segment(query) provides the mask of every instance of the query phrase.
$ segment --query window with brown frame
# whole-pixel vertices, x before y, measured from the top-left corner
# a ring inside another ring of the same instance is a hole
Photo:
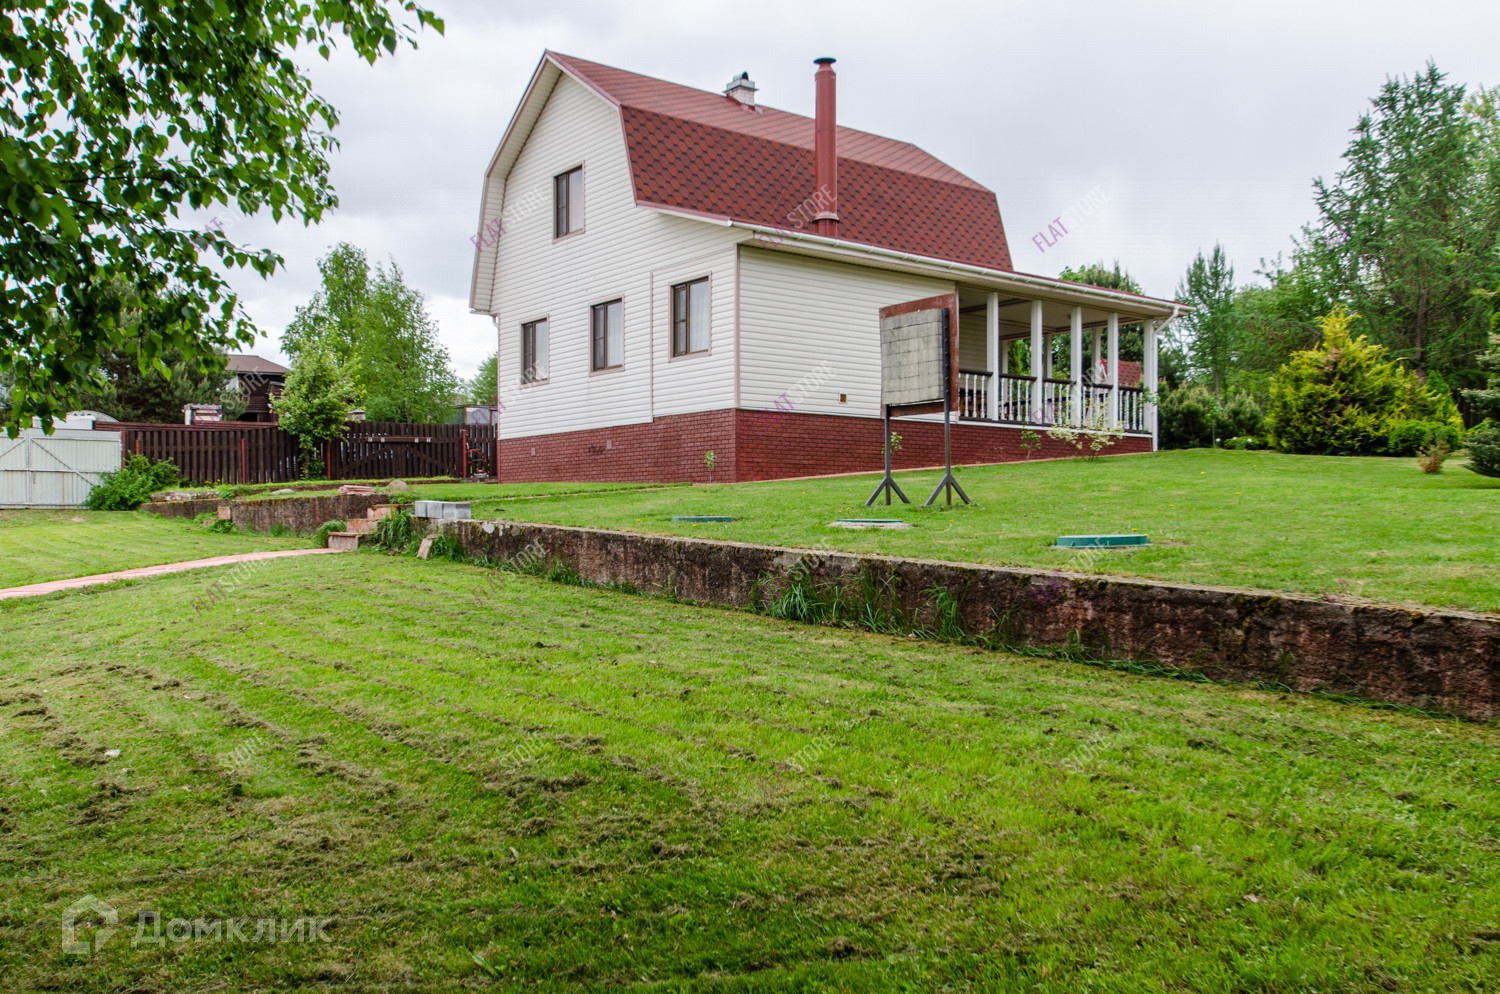
[[[532,383],[548,380],[548,321],[543,319],[523,324],[521,336],[521,378],[523,383]]]
[[[554,177],[554,236],[558,238],[583,230],[584,225],[583,210],[582,167],[577,167]]]
[[[709,341],[709,280],[704,278],[672,286],[672,299],[673,356],[680,356],[708,350]]]
[[[591,312],[592,342],[592,369],[596,371],[618,367],[623,364],[623,305],[620,299],[592,306]]]

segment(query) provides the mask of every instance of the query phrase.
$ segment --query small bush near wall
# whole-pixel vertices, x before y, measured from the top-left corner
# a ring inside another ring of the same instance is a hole
[[[340,520],[335,520],[322,523],[313,533],[313,547],[324,548],[328,547],[328,535],[333,532],[344,532],[347,526],[345,522]]]
[[[149,501],[152,493],[175,487],[181,480],[176,466],[165,460],[154,462],[142,455],[131,455],[122,469],[101,474],[100,482],[89,493],[86,504],[90,510],[132,510]]]

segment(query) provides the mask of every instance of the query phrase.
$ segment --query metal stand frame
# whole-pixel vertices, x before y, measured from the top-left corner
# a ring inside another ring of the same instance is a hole
[[[910,501],[901,490],[892,475],[890,412],[890,405],[882,405],[884,413],[884,452],[885,474],[883,479],[869,499],[865,502],[865,506],[873,506],[884,491],[886,504],[890,506],[892,493],[899,497],[903,503],[910,504]]]
[[[944,374],[944,393],[943,398],[945,466],[945,474],[923,506],[928,507],[932,506],[940,493],[945,493],[946,504],[952,506],[952,492],[956,491],[966,505],[971,501],[953,476],[951,453],[951,423],[952,385],[949,324],[948,314],[945,309],[943,317],[942,357]]]

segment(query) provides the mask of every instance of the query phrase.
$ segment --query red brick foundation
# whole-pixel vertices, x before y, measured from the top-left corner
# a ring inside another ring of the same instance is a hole
[[[499,479],[503,482],[555,481],[734,482],[881,470],[881,420],[871,418],[734,410],[717,411],[661,417],[650,423],[500,440]],[[954,422],[952,429],[953,462],[965,465],[1017,461],[1027,458],[1021,445],[1023,429]],[[942,424],[897,419],[891,426],[902,440],[893,460],[894,468],[909,469],[943,464]],[[1075,449],[1037,429],[1041,448],[1032,452],[1032,458],[1055,458],[1077,454]],[[1112,455],[1151,451],[1151,439],[1131,436],[1107,450]],[[711,473],[703,457],[711,450],[716,458]]]

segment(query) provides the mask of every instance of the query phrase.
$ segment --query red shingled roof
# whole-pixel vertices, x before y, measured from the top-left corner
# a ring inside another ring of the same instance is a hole
[[[557,64],[620,107],[637,201],[725,217],[754,224],[803,227],[787,220],[814,192],[814,119],[766,107],[748,108],[727,96],[691,88],[550,52]],[[852,242],[1006,271],[1013,269],[995,194],[913,145],[839,126],[839,237]]]

